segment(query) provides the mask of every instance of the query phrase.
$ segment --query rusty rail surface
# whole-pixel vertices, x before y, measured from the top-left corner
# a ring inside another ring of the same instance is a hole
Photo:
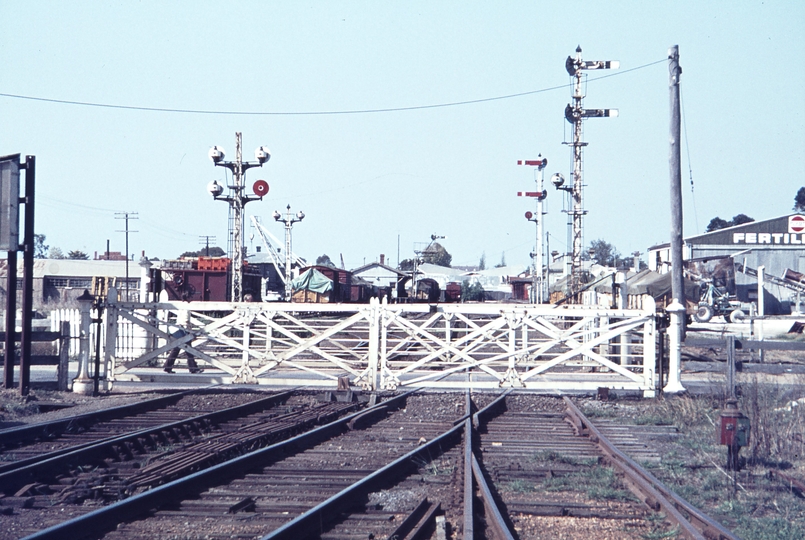
[[[388,538],[390,540],[418,540],[426,538],[426,530],[432,523],[436,515],[441,509],[441,504],[438,502],[431,502],[425,497],[416,507],[391,534]]]
[[[502,540],[514,540],[514,536],[510,532],[505,520],[496,503],[493,495],[484,477],[483,473],[474,453],[471,458],[473,475],[478,484],[481,495],[486,511],[487,523],[493,531],[496,538]]]
[[[477,483],[485,511],[487,523],[497,539],[502,540],[515,540],[506,521],[497,504],[484,476],[483,472],[474,452],[470,451],[465,458],[470,462],[465,464],[465,470],[469,470],[469,482],[471,486],[473,478]],[[502,414],[506,409],[505,397],[511,393],[513,389],[507,389],[497,398],[466,421],[467,439],[472,440],[471,435],[473,429],[477,429],[480,425],[494,415]],[[465,539],[472,540],[472,533],[468,536],[465,530]],[[465,513],[467,508],[467,503],[465,499]],[[471,412],[468,407],[467,413]]]
[[[344,509],[353,504],[354,499],[382,486],[392,482],[411,468],[413,463],[417,458],[437,456],[446,448],[453,446],[450,439],[457,439],[463,426],[456,426],[414,450],[404,455],[387,465],[348,487],[337,494],[262,538],[261,540],[297,540],[320,530],[321,523],[331,519]]]
[[[293,393],[289,391],[280,393],[258,400],[233,407],[164,424],[102,439],[60,450],[37,457],[10,464],[6,470],[0,474],[0,485],[5,492],[12,492],[26,484],[46,475],[61,472],[76,464],[84,464],[106,457],[114,447],[126,448],[127,443],[139,442],[150,437],[157,437],[166,432],[185,429],[189,426],[206,426],[223,422],[229,419],[257,412],[274,405],[288,398]]]
[[[202,491],[221,482],[223,478],[231,478],[241,474],[257,466],[265,466],[286,456],[301,451],[348,429],[348,423],[364,413],[358,412],[297,436],[225,462],[138,494],[126,499],[42,530],[26,537],[27,540],[61,540],[65,538],[76,538],[98,534],[115,529],[119,523],[135,519],[165,504]],[[376,407],[384,406],[389,410],[397,406],[401,406],[412,392],[407,392],[386,401]],[[290,535],[295,540],[301,537]]]
[[[358,407],[358,403],[348,402],[323,403],[311,409],[289,413],[245,426],[233,433],[226,432],[186,446],[166,459],[147,466],[126,481],[127,491],[133,492],[139,488],[162,484],[181,476],[204,468],[261,447],[270,441],[275,441],[311,428],[317,423],[325,423],[336,418],[344,411]]]
[[[7,448],[38,439],[49,439],[79,427],[89,426],[100,422],[122,418],[170,406],[186,395],[199,392],[199,390],[189,390],[138,402],[52,421],[16,427],[0,430],[0,440],[3,446]],[[6,464],[0,470],[8,470]]]
[[[656,511],[661,510],[665,513],[667,518],[679,525],[681,534],[688,538],[698,540],[740,540],[736,535],[729,531],[716,521],[686,501],[661,482],[649,472],[621,451],[589,421],[581,411],[566,395],[564,398],[571,421],[581,434],[586,432],[615,466],[625,475],[629,486],[650,507]]]

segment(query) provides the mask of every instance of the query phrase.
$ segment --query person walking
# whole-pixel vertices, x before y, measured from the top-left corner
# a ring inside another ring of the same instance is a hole
[[[182,348],[178,346],[173,348],[166,359],[164,366],[164,371],[168,373],[173,373],[173,368],[176,360]],[[190,373],[199,373],[203,372],[203,369],[199,368],[196,362],[195,356],[188,351],[184,351],[187,362],[188,369]],[[181,326],[179,326],[177,330],[170,334],[171,340],[179,339],[192,333]],[[186,320],[187,316],[185,313],[184,319]],[[186,343],[192,343],[192,341]]]

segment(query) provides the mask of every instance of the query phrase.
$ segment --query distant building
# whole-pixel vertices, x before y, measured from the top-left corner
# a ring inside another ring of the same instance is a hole
[[[33,278],[33,300],[35,305],[39,306],[43,304],[70,302],[82,294],[85,289],[93,293],[93,288],[105,290],[107,286],[115,286],[121,293],[121,297],[125,297],[126,288],[130,291],[132,300],[136,299],[139,288],[141,271],[138,264],[128,261],[128,287],[126,281],[126,263],[125,256],[122,261],[110,260],[34,259]],[[0,295],[4,299],[7,292],[7,261],[3,259],[0,263]],[[21,293],[23,273],[23,261],[19,258],[17,272],[17,285],[18,303],[21,302]]]
[[[374,262],[352,270],[353,276],[359,277],[370,285],[378,290],[378,295],[382,297],[385,296],[391,299],[398,298],[401,292],[400,290],[408,274],[385,265],[380,258],[382,262]]]
[[[757,270],[762,267],[768,279],[765,285],[765,296],[766,314],[777,314],[790,313],[792,302],[796,302],[796,292],[785,285],[788,270],[805,275],[805,214],[790,214],[762,221],[756,221],[686,238],[683,244],[683,258],[686,263],[686,272],[690,277],[711,279],[716,286],[725,287],[742,302],[754,302],[758,301]],[[648,265],[650,270],[665,273],[670,271],[670,244],[662,244],[648,248]]]
[[[120,252],[104,252],[99,255],[97,251],[94,254],[94,260],[122,261],[126,261],[126,256]]]

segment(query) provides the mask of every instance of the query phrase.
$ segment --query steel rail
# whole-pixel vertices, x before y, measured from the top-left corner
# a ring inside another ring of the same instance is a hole
[[[100,422],[122,418],[133,415],[170,406],[184,396],[198,392],[198,390],[189,390],[152,399],[61,419],[0,430],[0,439],[5,447],[41,438],[49,438],[67,432],[77,426],[94,424]]]
[[[316,408],[286,414],[244,427],[235,433],[222,433],[198,442],[191,443],[164,460],[149,465],[126,481],[128,493],[144,487],[162,483],[226,460],[237,454],[242,454],[264,445],[269,441],[283,438],[303,431],[318,423],[327,422],[330,417],[336,417],[346,410],[356,408],[358,404],[351,402],[332,402],[320,404]]]
[[[262,410],[287,399],[294,392],[288,391],[259,400],[214,412],[188,418],[169,423],[95,441],[74,447],[46,454],[38,458],[31,458],[23,461],[30,462],[0,474],[0,485],[5,492],[12,492],[24,485],[52,471],[63,471],[68,467],[77,463],[82,464],[108,456],[108,450],[114,446],[136,441],[141,438],[159,434],[163,432],[200,424],[206,425],[220,423],[228,419]]]
[[[260,540],[296,540],[321,533],[322,524],[332,520],[341,512],[355,506],[356,501],[366,497],[372,491],[394,483],[395,480],[415,466],[414,462],[416,458],[432,459],[434,455],[440,455],[447,448],[454,446],[464,427],[461,422],[445,432],[344,489],[340,492],[265,536]]]
[[[483,472],[475,455],[471,455],[473,475],[479,487],[487,517],[487,523],[493,531],[496,538],[500,540],[514,540],[514,537],[508,527],[504,518],[484,477]]]
[[[323,502],[265,536],[260,540],[295,540],[320,533],[322,525],[338,513],[355,505],[355,501],[367,496],[372,490],[391,484],[412,466],[412,461],[418,457],[431,457],[443,453],[452,439],[458,439],[462,431],[469,434],[469,479],[470,487],[469,498],[466,493],[466,482],[465,480],[464,521],[464,538],[472,538],[472,451],[471,447],[472,437],[472,417],[469,402],[466,414],[454,422],[452,428],[412,451],[339,492]],[[475,414],[485,417],[499,409],[500,398]],[[470,505],[469,536],[467,521],[467,506],[468,500]]]
[[[472,468],[473,448],[472,401],[469,389],[465,390],[465,404],[466,418],[463,423],[464,431],[463,467],[464,475],[463,498],[464,509],[463,516],[463,536],[464,540],[474,540],[474,490]]]
[[[640,491],[647,504],[656,510],[657,504],[668,518],[680,526],[682,534],[689,538],[700,540],[741,540],[735,534],[729,531],[716,521],[678,495],[650,473],[620,450],[596,427],[591,423],[581,411],[568,397],[563,396],[574,425],[578,428],[580,433],[587,430],[591,438],[610,459],[611,463],[624,473],[634,487]]]
[[[440,511],[441,507],[440,502],[431,502],[425,497],[417,506],[388,537],[388,540],[417,540],[425,538],[425,530],[434,520],[436,513]]]
[[[189,493],[197,493],[223,482],[256,467],[264,467],[281,460],[292,454],[300,452],[349,429],[348,423],[364,412],[358,412],[292,438],[238,457],[115,503],[42,530],[26,537],[25,540],[62,540],[66,538],[81,538],[98,534],[115,529],[118,523],[135,520],[140,516],[187,497]],[[375,406],[400,407],[415,390],[392,398]]]
[[[472,476],[476,481],[483,502],[488,524],[492,530],[496,538],[500,540],[515,540],[505,519],[499,508],[484,476],[475,454],[470,454]],[[488,422],[493,415],[499,415],[506,411],[506,397],[514,390],[510,388],[505,391],[483,409],[473,415],[473,422],[469,426],[478,429],[484,423]]]

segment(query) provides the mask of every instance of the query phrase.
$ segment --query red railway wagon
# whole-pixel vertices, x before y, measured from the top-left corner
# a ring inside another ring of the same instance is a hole
[[[151,270],[152,292],[159,293],[166,290],[169,301],[230,301],[230,294],[231,290],[229,272],[230,260],[225,258],[199,258],[198,260],[192,259],[173,261],[165,261],[162,268]],[[251,301],[261,301],[261,276],[259,270],[245,265],[242,284],[244,297],[250,295]]]

